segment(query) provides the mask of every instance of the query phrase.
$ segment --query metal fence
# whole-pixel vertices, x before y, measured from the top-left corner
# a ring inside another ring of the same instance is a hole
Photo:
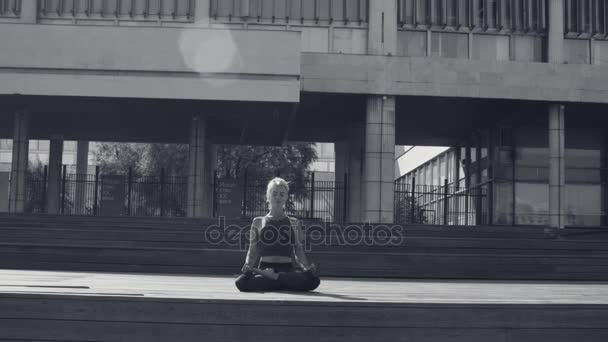
[[[106,19],[161,20],[192,20],[194,11],[194,0],[39,0],[39,11],[41,17],[91,18]]]
[[[312,22],[318,24],[343,24],[354,23],[361,24],[367,21],[368,0],[236,0],[211,0],[211,15],[214,19],[225,18],[232,20],[232,18],[239,18],[245,20],[248,18],[259,21],[264,20],[269,20],[273,22],[280,21],[285,23],[294,22],[307,23]]]
[[[287,213],[292,216],[303,219],[330,222],[342,222],[346,220],[345,185],[347,181],[346,177],[341,181],[315,180],[315,173],[311,172],[302,184],[291,183],[286,207]],[[241,216],[248,218],[267,215],[269,209],[266,200],[267,179],[259,179],[246,175],[238,181],[239,185],[236,191],[242,191],[238,198],[243,199],[241,203]],[[214,200],[214,215],[222,214],[218,207],[217,191]],[[216,177],[215,184],[221,183],[222,179]]]
[[[547,0],[409,0],[398,0],[398,22],[400,27],[426,27],[459,29],[499,31],[504,30],[537,34],[546,32],[547,26]]]
[[[64,165],[60,186],[60,213],[67,215],[119,215],[142,216],[186,216],[187,177],[166,177],[163,172],[157,176],[132,176],[131,172],[125,175],[100,175],[98,167],[95,175],[68,174]],[[414,178],[412,184],[395,183],[394,222],[402,224],[461,225],[489,224],[491,220],[489,206],[491,182],[467,188],[449,185],[417,185]],[[342,181],[316,180],[314,171],[299,183],[293,182],[290,186],[288,200],[286,205],[288,214],[297,218],[330,222],[346,222],[348,207],[348,179],[345,174]],[[237,195],[237,216],[249,218],[266,215],[269,209],[266,200],[267,180],[245,175],[242,179],[232,183],[237,185],[232,189]],[[26,212],[33,213],[45,212],[47,205],[46,191],[48,182],[46,166],[44,169],[28,173],[26,193]],[[218,187],[224,179],[218,178],[216,171],[212,188],[213,216],[222,215],[221,208],[218,203]]]
[[[71,215],[119,215],[142,216],[186,216],[187,177],[166,177],[162,171],[160,176],[132,176],[131,173],[124,175],[101,175],[98,168],[95,175],[85,174],[68,174],[64,165],[60,185],[59,208],[60,214]],[[48,184],[46,165],[43,172],[28,174],[26,196],[26,212],[32,213],[45,212],[47,204],[46,191]]]
[[[21,5],[21,0],[0,0],[0,17],[16,17],[20,15]]]
[[[490,184],[467,188],[448,185],[446,181],[443,185],[416,185],[415,180],[410,184],[395,183],[395,223],[410,224],[455,225],[473,225],[488,224],[489,220],[488,213],[488,191]]]
[[[582,35],[586,34],[595,38],[605,39],[608,38],[608,3],[604,0],[565,0],[565,25],[566,33],[570,35]]]

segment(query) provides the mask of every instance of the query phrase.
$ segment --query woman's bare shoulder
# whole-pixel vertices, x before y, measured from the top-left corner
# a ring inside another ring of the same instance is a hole
[[[252,226],[258,228],[260,228],[264,219],[264,217],[260,216],[258,217],[254,217],[252,221]]]

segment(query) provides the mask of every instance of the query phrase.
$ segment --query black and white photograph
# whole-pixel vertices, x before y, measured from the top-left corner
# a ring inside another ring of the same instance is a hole
[[[368,342],[608,342],[608,0],[0,0],[0,342]]]

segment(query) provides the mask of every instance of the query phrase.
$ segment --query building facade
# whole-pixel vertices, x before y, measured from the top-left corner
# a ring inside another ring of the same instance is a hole
[[[23,210],[25,173],[29,139],[49,140],[48,211],[55,212],[64,140],[87,141],[168,142],[190,144],[190,164],[187,200],[189,217],[210,215],[210,181],[214,160],[214,145],[226,143],[279,145],[288,141],[310,141],[335,144],[335,175],[347,175],[347,221],[393,222],[395,218],[395,145],[451,146],[465,156],[465,189],[490,181],[487,223],[527,224],[531,221],[557,227],[573,224],[601,225],[602,209],[579,203],[584,199],[602,197],[604,117],[608,100],[608,8],[602,0],[462,0],[458,1],[384,0],[307,1],[287,0],[27,1],[5,0],[0,2],[0,138],[13,139],[9,211]],[[461,174],[455,161],[446,174]]]

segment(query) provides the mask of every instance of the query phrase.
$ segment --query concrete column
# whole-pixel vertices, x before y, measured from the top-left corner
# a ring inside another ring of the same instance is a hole
[[[548,62],[553,63],[562,64],[564,60],[564,0],[549,0],[548,7],[548,42]]]
[[[34,24],[37,22],[38,14],[38,0],[21,0],[20,18],[20,22],[28,24]]]
[[[9,195],[8,211],[15,213],[22,213],[25,207],[26,193],[26,178],[28,166],[29,134],[29,113],[25,111],[17,111],[14,115],[13,146]]]
[[[203,217],[213,217],[213,192],[214,172],[216,168],[217,162],[217,145],[206,143],[205,146],[205,161],[204,165],[205,169],[204,203],[205,203],[203,212],[202,213]]]
[[[362,179],[363,185],[363,221],[370,222],[392,223],[394,210],[394,174],[395,124],[395,97],[389,96],[368,96],[365,133],[365,148]]]
[[[204,115],[197,115],[192,118],[191,124],[189,148],[189,169],[188,178],[187,201],[187,217],[203,217],[204,212],[205,192],[205,150],[206,128],[206,121]]]
[[[86,190],[86,186],[88,167],[88,163],[89,141],[78,141],[77,144],[76,172],[77,176],[75,205],[76,203],[76,213],[81,214],[85,213]]]
[[[211,0],[194,0],[194,22],[195,26],[202,27],[208,27],[210,23],[210,6]]]
[[[565,143],[564,106],[557,104],[550,104],[549,107],[549,222],[551,227],[558,228],[563,228],[566,222],[565,209]]]
[[[397,45],[397,0],[370,0],[368,6],[369,10],[368,35],[368,54],[375,55],[396,55]]]
[[[344,183],[344,175],[348,172],[349,152],[349,147],[348,140],[336,142],[334,144],[335,167],[334,170],[334,181],[336,185]],[[334,192],[334,215],[333,220],[336,222],[340,222],[344,220],[344,210],[346,210],[344,203],[344,195],[348,196],[348,189],[346,189],[346,194],[344,190]]]
[[[62,166],[63,144],[64,143],[63,136],[59,135],[53,135],[50,140],[49,155],[48,180],[46,202],[47,213],[54,214],[59,214],[61,206],[60,203],[61,181],[62,177]]]
[[[363,217],[362,210],[363,185],[362,178],[363,170],[365,131],[365,124],[357,122],[350,125],[348,129],[349,131],[348,175],[347,204],[347,218],[349,222],[363,222]]]

